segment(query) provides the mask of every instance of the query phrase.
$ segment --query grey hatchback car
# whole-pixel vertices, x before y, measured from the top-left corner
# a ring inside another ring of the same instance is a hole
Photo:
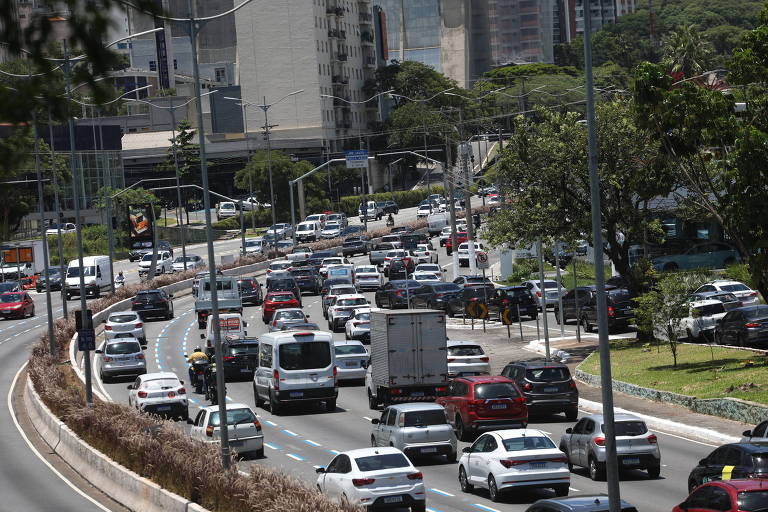
[[[615,418],[616,442],[619,470],[642,469],[647,471],[650,478],[658,478],[660,474],[661,456],[656,435],[651,433],[642,419],[630,414],[616,414]],[[594,480],[603,480],[605,476],[606,451],[603,418],[602,414],[594,414],[583,417],[574,427],[566,429],[566,433],[561,438],[559,447],[569,458],[569,467],[579,466],[588,468],[590,477]]]
[[[525,510],[527,512],[608,512],[608,495],[582,495],[577,496],[563,497],[538,500]],[[638,512],[634,506],[623,500],[620,501],[621,512]]]
[[[147,348],[134,338],[115,338],[117,339],[105,341],[96,353],[100,356],[99,361],[99,375],[101,379],[105,383],[118,376],[129,376],[133,377],[147,373],[145,356],[143,351]]]
[[[432,403],[409,403],[389,406],[383,410],[380,418],[370,420],[374,426],[371,436],[371,446],[393,446],[401,450],[409,457],[420,457],[445,455],[449,464],[457,461],[457,440],[452,427],[447,421],[445,410],[442,406]]]

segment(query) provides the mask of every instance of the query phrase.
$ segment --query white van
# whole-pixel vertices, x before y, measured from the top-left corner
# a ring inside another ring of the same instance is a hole
[[[100,255],[102,256],[89,256],[83,258],[83,272],[86,295],[91,295],[95,297],[99,297],[102,291],[106,291],[111,289],[112,281],[112,276],[110,270],[110,261],[108,256]],[[72,296],[80,296],[79,281],[81,270],[78,259],[69,262],[65,280],[65,291],[66,299],[70,300]]]
[[[321,225],[320,226],[322,230],[324,228],[326,223],[327,217],[325,214],[313,214],[308,216],[307,216],[304,222],[317,222]]]
[[[296,237],[298,242],[313,242],[318,240],[320,232],[322,229],[321,224],[317,221],[306,221],[299,224],[296,229]]]
[[[443,229],[449,225],[450,221],[449,214],[444,212],[437,213],[433,213],[429,214],[427,218],[428,226],[428,232],[430,236],[435,236],[440,234]]]
[[[222,342],[241,339],[247,336],[247,331],[245,330],[247,323],[239,313],[219,313],[220,335]],[[206,333],[199,336],[206,341],[206,352],[212,355],[215,343],[214,344],[213,322],[208,322],[206,328]]]
[[[337,373],[333,337],[332,333],[320,331],[277,331],[260,335],[258,364],[254,373],[253,390],[256,405],[262,407],[268,403],[272,414],[277,414],[286,403],[297,402],[324,402],[328,412],[335,411],[338,392],[336,376]]]

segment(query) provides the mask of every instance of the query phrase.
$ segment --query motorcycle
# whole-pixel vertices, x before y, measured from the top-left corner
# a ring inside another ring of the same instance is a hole
[[[206,376],[205,376],[207,384],[205,392],[205,399],[210,401],[211,405],[218,405],[218,394],[216,376],[216,368],[210,365],[206,371]],[[226,386],[224,390],[226,396]]]
[[[117,278],[114,281],[114,285],[116,289],[124,286],[125,284],[125,279],[121,279]]]
[[[386,223],[386,227],[391,227],[395,225],[394,220],[391,216],[387,219]]]
[[[210,365],[209,361],[201,360],[193,361],[190,371],[191,380],[197,394],[202,394],[207,387],[206,384],[206,376],[207,370]]]

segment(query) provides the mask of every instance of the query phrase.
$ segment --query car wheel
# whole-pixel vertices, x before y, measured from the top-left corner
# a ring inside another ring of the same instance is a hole
[[[264,458],[264,448],[262,447],[254,452],[255,454],[255,458]]]
[[[336,408],[336,399],[330,399],[325,401],[326,409],[327,412],[335,412]]]
[[[274,415],[279,415],[281,410],[281,407],[279,403],[275,398],[270,395],[270,412]]]
[[[499,502],[500,493],[497,487],[496,481],[492,474],[488,476],[488,483],[489,497],[492,502]]]
[[[470,441],[472,436],[471,437],[471,433],[464,424],[460,416],[457,414],[455,422],[456,428],[456,434],[458,438],[462,441]]]
[[[578,407],[569,407],[565,412],[566,419],[569,421],[575,421],[578,417]]]
[[[253,385],[254,402],[255,402],[256,407],[260,407],[264,409],[265,401],[260,398],[256,389],[255,385]]]
[[[426,512],[426,502],[425,500],[421,500],[421,502],[417,502],[413,504],[412,504],[410,508],[411,512]]]
[[[581,320],[582,328],[586,333],[592,332],[592,327],[588,320],[586,316],[583,316]]]
[[[369,388],[367,391],[369,407],[372,410],[376,410],[378,407],[378,399],[372,395],[372,394]]]
[[[590,457],[588,465],[589,473],[590,478],[594,481],[603,481],[605,478],[605,469],[604,464],[599,463],[594,457]]]
[[[660,475],[660,465],[658,466],[654,466],[647,468],[647,472],[650,479],[658,479]]]
[[[563,485],[555,486],[553,489],[557,497],[563,497],[568,496],[569,492],[569,487],[568,483]]]
[[[462,492],[468,493],[475,489],[473,485],[469,483],[464,467],[460,466],[459,470],[459,474],[458,476],[460,485]]]

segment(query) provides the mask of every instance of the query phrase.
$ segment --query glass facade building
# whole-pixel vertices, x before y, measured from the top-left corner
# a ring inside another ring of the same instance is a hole
[[[411,60],[421,62],[441,72],[441,0],[375,0],[375,4],[381,7],[386,17],[387,43],[390,60]]]

